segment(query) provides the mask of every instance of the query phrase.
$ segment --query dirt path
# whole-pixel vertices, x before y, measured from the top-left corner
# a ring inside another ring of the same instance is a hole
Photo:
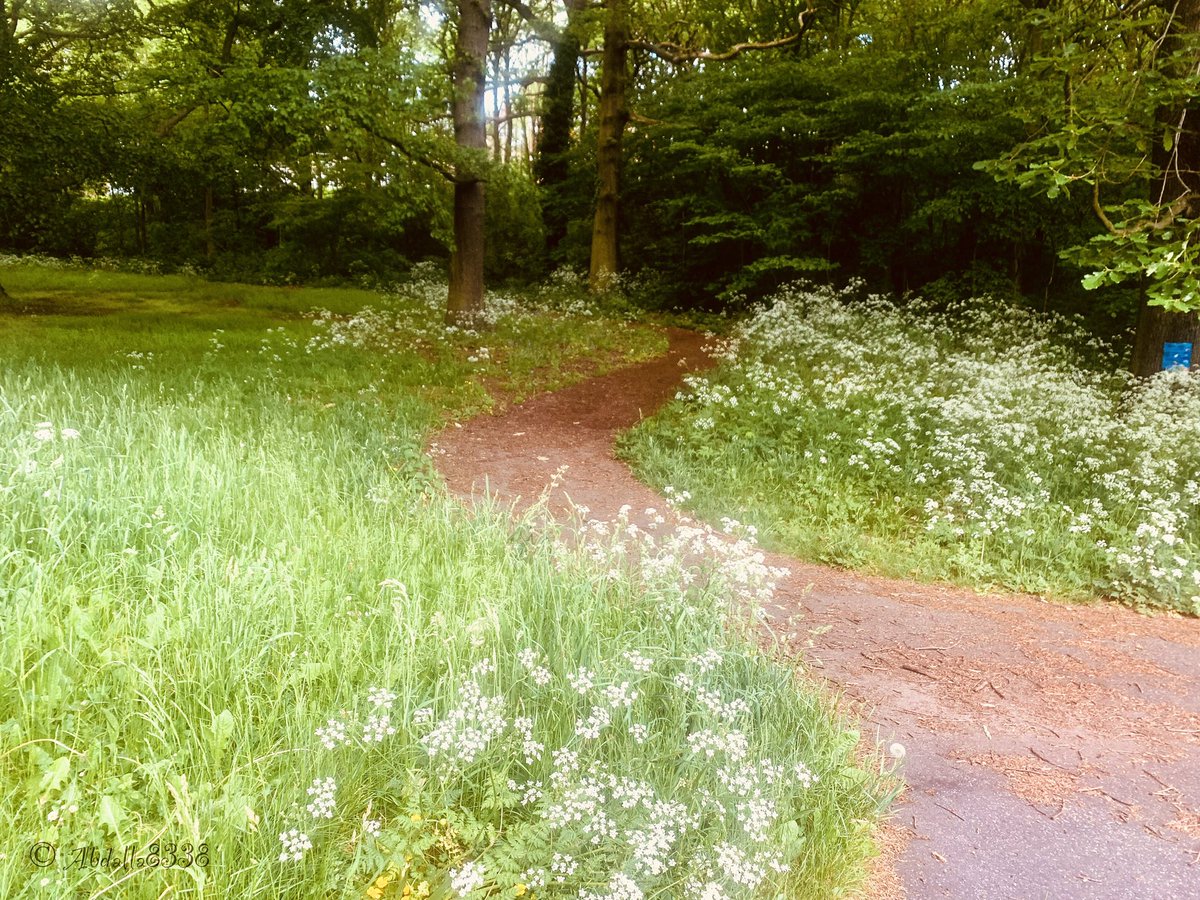
[[[1147,617],[1113,605],[1063,606],[1027,596],[989,595],[859,576],[774,555],[770,562],[792,569],[771,610],[772,626],[790,635],[797,654],[855,704],[866,735],[905,746],[904,772],[910,788],[896,808],[888,843],[895,847],[894,870],[875,887],[879,897],[904,891],[909,898],[1200,898],[1200,622],[1171,616]],[[673,397],[683,373],[707,365],[700,336],[673,330],[668,356],[535,398],[496,417],[483,417],[442,433],[432,449],[452,491],[529,501],[541,493],[558,467],[567,464],[565,491],[598,518],[613,518],[621,505],[664,508],[664,499],[638,482],[612,452],[614,436]]]

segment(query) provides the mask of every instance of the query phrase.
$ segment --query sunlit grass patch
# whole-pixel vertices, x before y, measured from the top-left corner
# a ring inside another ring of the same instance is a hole
[[[1179,369],[1135,385],[1109,350],[1066,319],[1039,316],[996,302],[973,300],[939,312],[916,299],[901,306],[883,298],[797,287],[782,293],[743,324],[725,348],[723,366],[709,377],[695,379],[686,396],[629,434],[624,449],[648,481],[690,492],[692,507],[709,518],[728,513],[761,526],[765,541],[803,556],[887,574],[1027,590],[1080,598],[1099,595],[1200,614],[1200,485],[1200,378]]]
[[[477,884],[473,896],[575,896],[633,882],[669,897],[707,888],[745,897],[745,879],[761,878],[760,893],[824,897],[857,883],[886,786],[853,764],[854,737],[789,670],[747,647],[723,623],[729,599],[720,579],[691,585],[665,561],[653,577],[623,565],[621,551],[565,547],[532,519],[514,525],[497,509],[466,513],[447,500],[420,447],[439,419],[487,407],[482,377],[507,377],[496,359],[530,361],[521,391],[542,385],[534,360],[550,351],[582,367],[599,350],[639,355],[661,346],[658,335],[560,306],[533,315],[496,303],[495,329],[473,334],[444,329],[429,284],[386,295],[266,293],[258,311],[228,304],[224,285],[174,293],[151,278],[104,316],[0,314],[0,834],[0,897],[209,895],[218,897],[447,896]],[[596,788],[617,835],[597,835],[562,810]],[[675,863],[660,871],[655,822],[696,823],[674,842]],[[747,798],[730,795],[723,780],[752,765]],[[89,850],[126,852],[143,865],[96,864]],[[192,318],[147,309],[160,302],[195,307]],[[42,841],[58,853],[44,868],[28,855]],[[6,270],[2,280],[20,304],[28,287]],[[698,807],[705,788],[725,810]]]

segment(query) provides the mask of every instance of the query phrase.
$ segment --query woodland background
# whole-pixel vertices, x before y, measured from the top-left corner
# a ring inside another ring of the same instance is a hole
[[[476,204],[483,232],[463,235],[489,283],[532,281],[561,266],[626,273],[650,307],[734,308],[799,277],[944,298],[990,293],[1051,310],[1085,313],[1095,329],[1112,336],[1131,326],[1140,299],[1188,310],[1195,301],[1190,274],[1196,144],[1186,113],[1196,93],[1195,36],[1200,4],[1101,0],[825,0],[812,7],[790,0],[729,4],[711,0],[399,2],[395,0],[90,0],[0,0],[0,248],[12,253],[135,259],[218,278],[278,283],[345,281],[386,284],[421,260],[446,260],[455,246],[455,193],[482,184]],[[608,256],[595,259],[602,215]]]

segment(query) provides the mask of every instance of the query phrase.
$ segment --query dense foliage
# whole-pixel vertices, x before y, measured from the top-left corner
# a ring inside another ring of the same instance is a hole
[[[796,277],[865,278],[877,289],[1025,296],[1045,308],[1094,311],[1110,332],[1130,319],[1139,289],[1180,306],[1190,303],[1191,194],[1167,191],[1164,174],[1187,169],[1193,128],[1182,115],[1195,92],[1191,6],[1102,0],[987,0],[965,6],[943,0],[837,2],[730,5],[718,3],[495,4],[486,59],[486,159],[457,145],[450,120],[455,4],[171,2],[148,8],[118,0],[80,6],[17,1],[0,34],[0,102],[6,125],[0,144],[0,249],[140,258],[286,283],[326,276],[383,282],[423,258],[444,258],[452,244],[450,170],[470,170],[487,180],[487,277],[530,279],[563,264],[587,269],[596,199],[599,112],[605,100],[599,44],[623,34],[630,77],[614,104],[625,138],[619,220],[622,268],[646,272],[658,303],[719,306],[759,297]],[[770,45],[794,31],[800,16],[804,33],[774,49],[716,52],[752,41]],[[619,13],[624,31],[605,30]]]

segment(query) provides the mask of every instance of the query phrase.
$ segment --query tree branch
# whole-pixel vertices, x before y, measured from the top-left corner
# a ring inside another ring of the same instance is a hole
[[[1099,186],[1099,178],[1093,182],[1092,203],[1093,211],[1109,233],[1115,236],[1123,236],[1108,217],[1103,208],[1100,201]]]
[[[161,138],[165,137],[187,118],[197,107],[196,105],[191,105],[177,112],[160,124],[156,130],[157,136]]]
[[[540,118],[540,113],[529,111],[508,110],[497,116],[487,116],[486,121],[490,124],[503,124],[520,119],[531,118]]]
[[[663,121],[647,117],[631,110],[628,115],[631,122],[638,124],[650,126],[657,126],[667,124]]]
[[[449,166],[442,162],[419,155],[406,146],[399,140],[381,132],[361,116],[352,113],[348,116],[353,122],[369,134],[385,142],[402,155],[414,162],[429,167],[452,183],[457,182],[457,174],[453,167]]]
[[[1191,191],[1185,192],[1178,197],[1166,209],[1159,209],[1153,219],[1144,219],[1122,228],[1118,228],[1107,215],[1100,202],[1099,181],[1093,182],[1092,207],[1094,212],[1107,231],[1115,237],[1125,238],[1140,232],[1155,232],[1162,231],[1170,227],[1196,197]]]
[[[497,0],[500,4],[513,10],[529,25],[531,29],[539,38],[548,43],[558,43],[562,38],[562,33],[553,23],[539,17],[535,14],[530,6],[521,0]]]
[[[645,40],[633,40],[627,43],[630,48],[644,50],[673,65],[678,65],[695,61],[727,61],[735,58],[744,52],[774,49],[790,46],[800,41],[806,33],[811,24],[810,20],[815,11],[812,0],[809,0],[807,8],[798,15],[799,29],[791,35],[770,41],[738,43],[722,53],[684,47],[670,42],[653,42]]]

